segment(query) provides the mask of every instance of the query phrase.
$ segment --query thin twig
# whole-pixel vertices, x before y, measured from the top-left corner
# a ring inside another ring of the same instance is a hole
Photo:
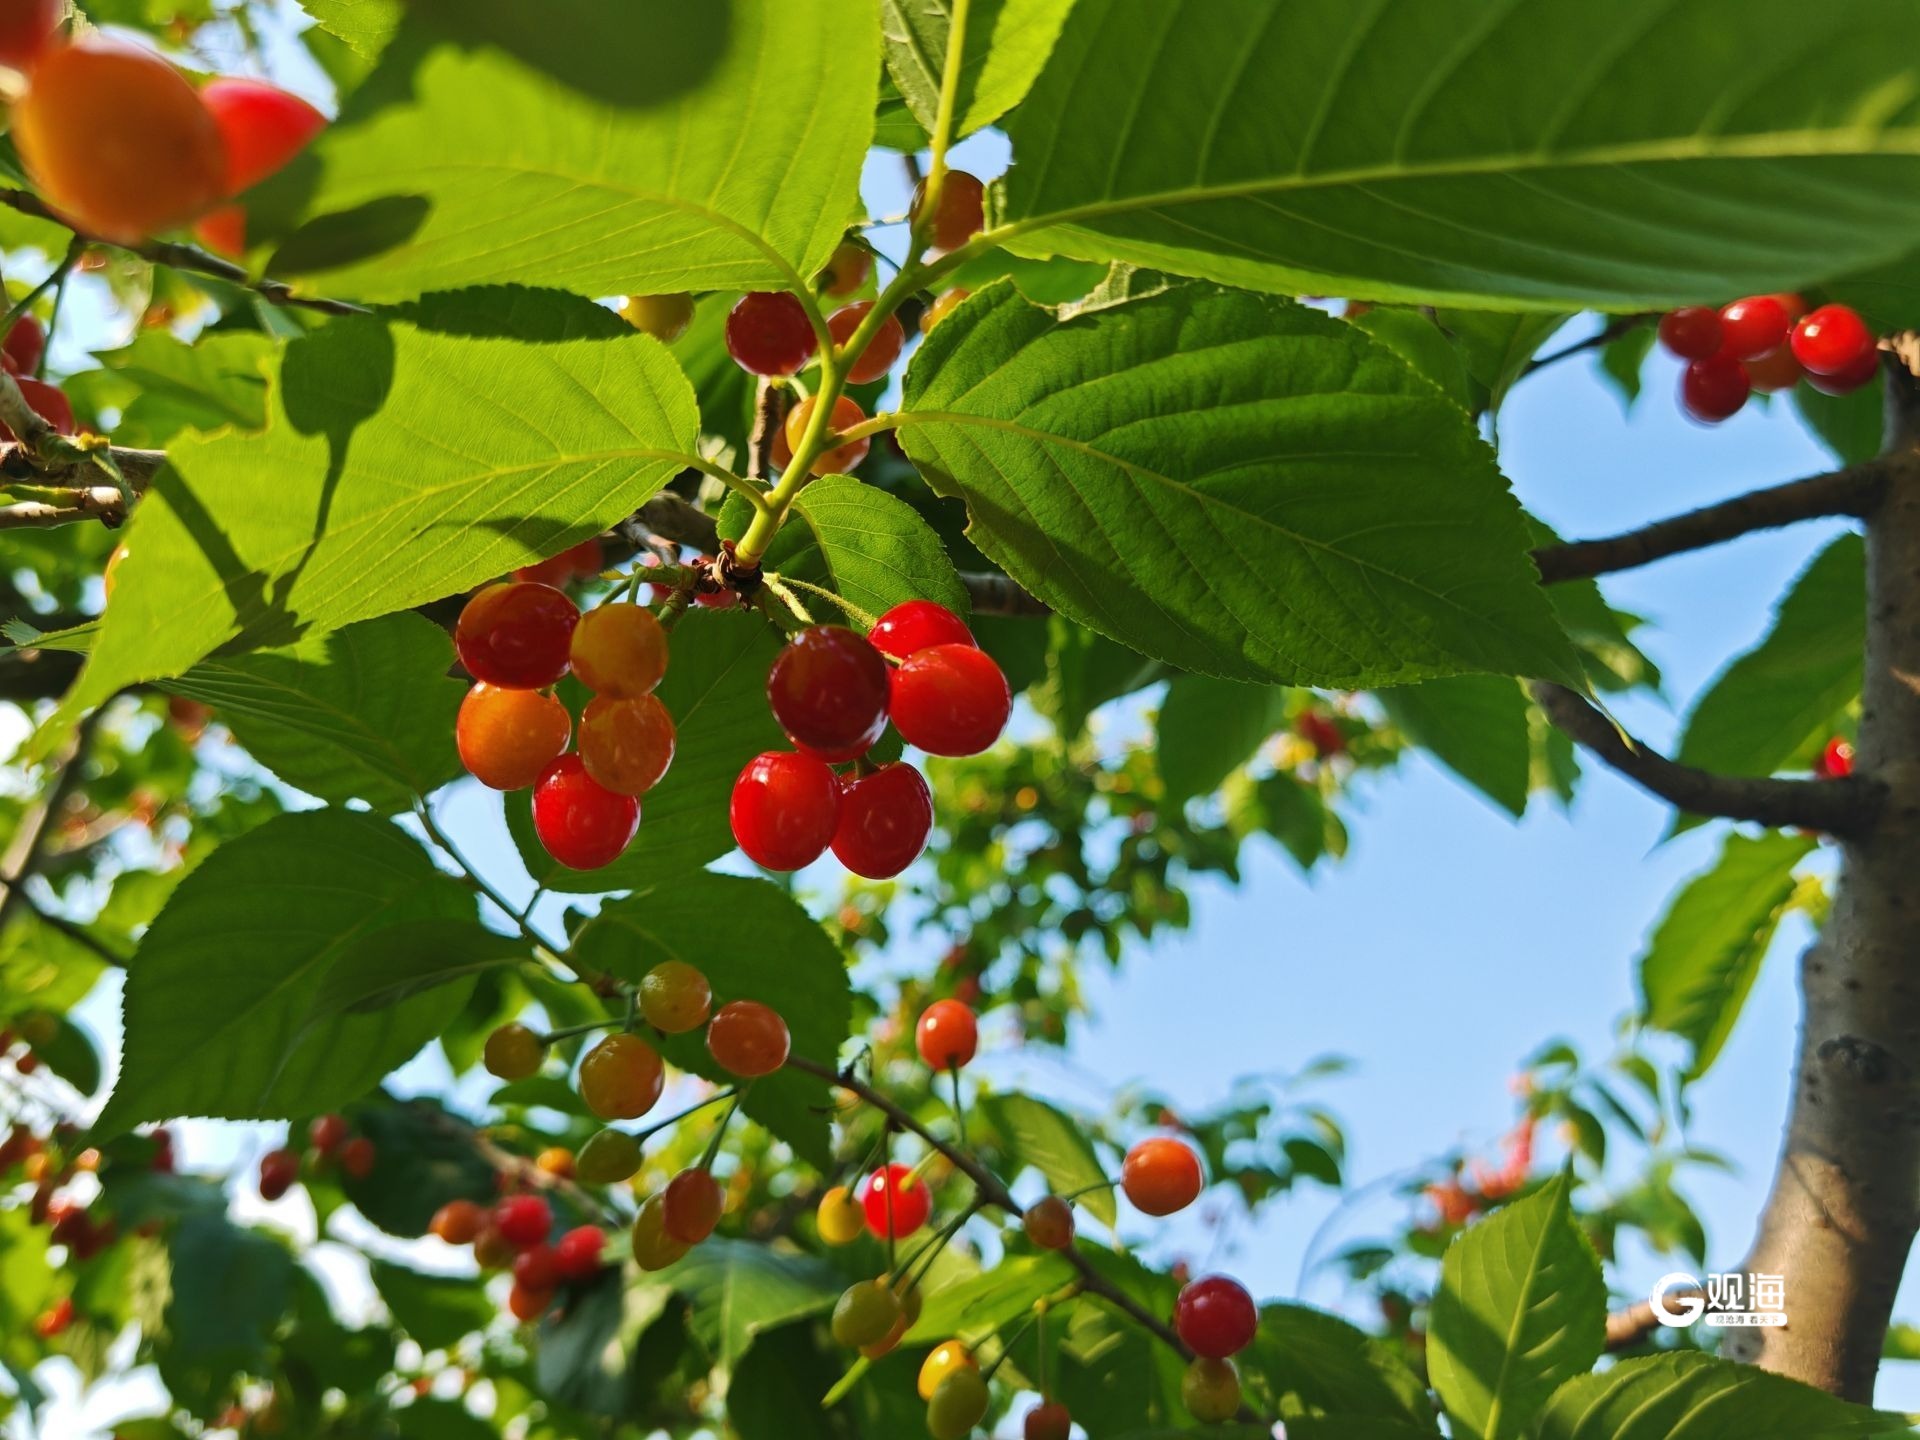
[[[1583,353],[1602,348],[1654,317],[1650,312],[1616,317],[1596,333],[1528,362],[1521,372],[1523,377]]]
[[[1631,1348],[1658,1330],[1662,1323],[1654,1311],[1652,1300],[1644,1300],[1607,1316],[1605,1328],[1605,1348],[1609,1353]],[[1696,1289],[1677,1289],[1666,1293],[1667,1300],[1679,1300],[1704,1293]]]
[[[98,707],[78,724],[58,769],[38,799],[25,812],[0,862],[0,882],[5,883],[0,895],[0,931],[15,905],[24,902],[24,887],[38,869],[54,824],[81,780],[86,758],[104,711]]]
[[[1854,836],[1871,828],[1886,797],[1883,785],[1860,776],[1828,780],[1789,780],[1721,775],[1679,763],[1654,752],[1617,729],[1611,720],[1578,694],[1557,684],[1535,681],[1530,687],[1534,698],[1554,725],[1612,768],[1655,795],[1692,814],[1756,822],[1771,827],[1803,827],[1838,836]]]

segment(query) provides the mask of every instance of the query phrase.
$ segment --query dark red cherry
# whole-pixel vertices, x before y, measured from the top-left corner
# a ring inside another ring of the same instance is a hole
[[[639,800],[607,790],[588,775],[578,754],[566,754],[551,763],[533,790],[532,809],[535,830],[546,851],[561,864],[575,870],[593,870],[605,866],[621,854],[634,837],[640,822]]]
[[[868,633],[869,642],[884,654],[896,660],[904,660],[918,651],[942,644],[975,645],[974,637],[967,626],[954,612],[933,601],[917,599],[898,604],[882,614]]]
[[[749,859],[770,870],[787,871],[800,869],[823,855],[835,834],[841,797],[840,781],[824,761],[804,752],[766,752],[749,762],[736,780],[730,800],[730,819],[735,840]]]
[[[848,870],[867,879],[885,879],[899,874],[921,855],[928,843],[934,818],[931,793],[921,773],[906,762],[894,762],[843,786],[838,823],[832,839],[833,853]]]
[[[1741,361],[1757,359],[1778,346],[1786,339],[1791,322],[1787,307],[1777,295],[1759,295],[1738,300],[1723,308],[1720,313],[1726,351]]]
[[[885,729],[889,692],[888,666],[878,651],[865,639],[844,626],[818,625],[798,633],[781,653],[768,675],[768,696],[775,718],[793,742],[836,764],[865,753]]]
[[[930,647],[912,655],[894,672],[890,709],[895,726],[906,741],[930,754],[949,756],[975,755],[991,746],[1005,728],[1013,702],[1005,676],[990,656],[972,645],[950,643]]]
[[[818,340],[804,307],[796,297],[786,292],[761,292],[745,295],[730,311],[725,326],[725,345],[737,364],[751,373],[770,376],[787,376],[797,373],[813,356]]]
[[[461,663],[475,679],[503,688],[534,689],[554,683],[568,672],[572,632],[579,619],[579,609],[567,595],[552,587],[538,583],[518,582],[490,585],[470,598],[456,623],[455,644]]]
[[[1223,1360],[1251,1344],[1258,1326],[1258,1310],[1247,1290],[1237,1282],[1225,1276],[1206,1276],[1188,1283],[1181,1291],[1176,1302],[1175,1327],[1181,1339],[1199,1356]]]
[[[1661,318],[1658,327],[1659,341],[1672,353],[1680,358],[1692,360],[1709,358],[1719,353],[1724,343],[1724,328],[1719,312],[1708,306],[1687,306],[1670,311]]]
[[[1723,352],[1707,359],[1692,361],[1683,373],[1681,384],[1681,404],[1688,415],[1699,422],[1711,424],[1723,421],[1739,411],[1751,393],[1751,382],[1743,363]]]

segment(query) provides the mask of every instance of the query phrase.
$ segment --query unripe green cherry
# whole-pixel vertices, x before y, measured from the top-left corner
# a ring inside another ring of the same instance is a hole
[[[586,1183],[599,1184],[615,1183],[629,1179],[639,1170],[642,1158],[640,1146],[633,1136],[616,1129],[606,1129],[597,1133],[586,1142],[575,1159],[575,1172],[578,1179]]]
[[[842,1345],[856,1349],[880,1340],[892,1329],[900,1314],[900,1300],[883,1280],[857,1282],[846,1290],[836,1303],[832,1316],[831,1329],[835,1340]]]
[[[963,1440],[983,1419],[988,1408],[989,1394],[987,1382],[977,1369],[961,1368],[951,1372],[939,1383],[928,1404],[927,1423],[934,1440]]]
[[[511,1081],[526,1078],[539,1070],[544,1054],[544,1046],[537,1034],[525,1025],[509,1023],[498,1027],[490,1033],[484,1045],[483,1060],[486,1069],[498,1078]]]
[[[1231,1361],[1201,1357],[1191,1363],[1181,1379],[1182,1402],[1195,1418],[1205,1423],[1219,1423],[1232,1419],[1238,1412],[1241,1401],[1241,1385]]]
[[[664,1194],[656,1193],[643,1203],[632,1228],[631,1243],[635,1260],[643,1270],[657,1271],[673,1264],[685,1256],[691,1247],[675,1239],[666,1231]]]
[[[705,1024],[710,1016],[712,997],[710,984],[700,970],[684,961],[668,960],[653,967],[640,981],[639,1000],[641,1011],[648,1024],[666,1034],[685,1033]]]

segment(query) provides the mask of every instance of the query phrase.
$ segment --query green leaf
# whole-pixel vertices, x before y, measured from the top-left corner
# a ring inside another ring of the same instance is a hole
[[[300,0],[301,6],[329,33],[344,41],[358,54],[367,59],[375,59],[397,31],[405,11],[403,0]]]
[[[1837,719],[1861,692],[1866,600],[1865,553],[1861,538],[1851,533],[1835,541],[1812,562],[1779,602],[1770,632],[1759,644],[1732,662],[1699,697],[1687,721],[1676,757],[1683,763],[1733,774],[1766,776],[1784,768],[1805,766],[1833,731]]]
[[[766,695],[766,676],[779,649],[780,635],[758,612],[695,610],[683,616],[672,631],[672,659],[656,694],[672,714],[676,725],[676,752],[668,774],[643,798],[640,832],[623,856],[600,871],[569,871],[547,856],[533,833],[527,796],[506,797],[508,823],[531,875],[552,890],[593,893],[651,885],[666,876],[696,870],[730,851],[734,845],[728,815],[728,795],[742,767],[758,753],[789,746],[771,714]]]
[[[436,1210],[453,1199],[468,1199],[486,1205],[497,1193],[497,1173],[492,1162],[480,1153],[472,1126],[429,1098],[390,1103],[383,1097],[377,1102],[356,1107],[349,1117],[356,1131],[373,1141],[377,1157],[373,1169],[363,1179],[342,1175],[342,1189],[366,1220],[390,1234],[406,1238],[424,1237]]]
[[[1062,1254],[1010,1255],[990,1269],[969,1275],[951,1284],[924,1291],[921,1317],[902,1339],[907,1344],[930,1342],[957,1336],[977,1341],[1029,1312],[1037,1301],[1071,1282],[1075,1271]]]
[[[646,335],[540,344],[439,335],[366,317],[336,320],[286,350],[264,432],[182,436],[135,514],[115,594],[86,668],[62,710],[64,721],[130,683],[179,675],[211,653],[274,646],[440,598],[557,551],[624,518],[680,469],[698,434],[694,397],[665,349]],[[63,727],[51,724],[36,739],[40,748],[56,745]]]
[[[1794,407],[1816,436],[1844,464],[1859,464],[1881,453],[1884,423],[1884,378],[1877,372],[1874,380],[1842,396],[1827,395],[1805,382],[1796,385],[1791,393]]]
[[[1474,409],[1472,389],[1464,358],[1430,316],[1423,311],[1375,305],[1347,317],[1350,322],[1396,353],[1411,369],[1428,379],[1464,409]]]
[[[983,1094],[976,1102],[976,1111],[1000,1137],[1007,1159],[1015,1170],[1028,1166],[1041,1173],[1056,1196],[1085,1191],[1075,1203],[1111,1227],[1118,1217],[1112,1188],[1092,1189],[1109,1178],[1092,1143],[1085,1123],[1077,1121],[1041,1099],[1020,1093]]]
[[[957,139],[994,122],[1023,99],[1043,68],[1074,0],[975,0],[970,9],[956,96],[953,136]],[[952,0],[882,0],[885,54],[888,69],[913,116],[930,132],[935,126],[951,31]]]
[[[843,1416],[823,1407],[822,1397],[829,1391],[838,1369],[835,1358],[824,1347],[819,1327],[809,1324],[793,1324],[760,1333],[735,1368],[728,1387],[728,1423],[741,1440],[846,1440],[849,1430]]]
[[[527,958],[528,948],[526,941],[489,931],[472,918],[431,918],[389,924],[353,940],[332,964],[311,1008],[315,1017],[372,1011],[388,1007],[430,990]]]
[[[405,809],[460,773],[453,728],[466,686],[447,674],[455,659],[448,632],[420,615],[401,613],[306,637],[286,648],[211,657],[161,688],[211,705],[253,757],[295,788],[337,804],[359,798],[383,814]]]
[[[574,954],[580,964],[636,981],[664,959],[680,959],[703,971],[712,986],[716,1007],[737,999],[755,999],[776,1009],[789,1026],[792,1054],[832,1066],[851,1029],[851,999],[844,958],[825,933],[789,895],[768,881],[700,872],[679,875],[605,906],[575,937]],[[754,1081],[742,1109],[818,1168],[830,1167],[828,1092],[825,1083],[789,1068]],[[732,1078],[712,1061],[700,1032],[661,1038],[661,1053],[678,1066],[723,1084]]]
[[[1235,1360],[1250,1392],[1263,1407],[1289,1416],[1324,1413],[1359,1420],[1423,1422],[1424,1433],[1432,1434],[1431,1409],[1423,1384],[1396,1350],[1332,1315],[1296,1304],[1263,1305],[1255,1342]]]
[[[690,1301],[693,1331],[721,1368],[731,1368],[760,1331],[829,1310],[845,1284],[836,1271],[821,1260],[763,1243],[713,1238],[694,1249],[687,1257],[659,1273],[658,1278]]]
[[[931,599],[964,616],[970,608],[969,597],[938,535],[911,504],[846,475],[825,475],[810,482],[797,496],[792,514],[766,555],[765,566],[783,579],[831,589],[858,611],[875,618],[896,604],[912,599]],[[746,502],[730,502],[720,524],[723,537],[736,539],[745,531],[748,516]],[[833,605],[803,590],[799,598],[818,619],[843,619]]]
[[[1194,797],[1212,793],[1236,770],[1246,763],[1281,721],[1285,693],[1272,687],[1186,674],[1172,679],[1160,710],[1156,733],[1156,762],[1166,793],[1167,805],[1178,807]]]
[[[46,1256],[49,1244],[46,1227],[33,1223],[27,1206],[21,1205],[0,1212],[0,1359],[28,1370],[43,1358],[39,1344],[32,1339],[32,1322],[54,1298],[55,1268]]]
[[[193,428],[209,430],[228,425],[255,431],[266,422],[266,372],[279,347],[273,337],[259,331],[223,331],[204,334],[189,346],[164,329],[146,329],[125,348],[95,353],[106,370],[136,384],[140,391],[114,426],[115,443],[139,446],[164,446],[182,431]]]
[[[259,1373],[268,1365],[268,1337],[289,1301],[294,1269],[289,1253],[264,1234],[234,1225],[222,1214],[187,1215],[170,1234],[171,1292],[166,1308],[163,1374],[209,1376],[216,1385],[238,1369]]]
[[[1867,0],[1809,7],[1792,0],[1763,0],[1742,31],[1753,42],[1727,46],[1719,0],[1639,0],[1587,8],[1460,0],[1368,5],[1299,5],[1280,0],[1081,0],[1045,71],[1007,127],[1020,161],[1006,178],[1000,211],[1019,249],[1138,263],[1266,291],[1524,309],[1646,309],[1795,287],[1902,254],[1920,217],[1920,110],[1910,100],[1909,58],[1920,46],[1920,12]]]
[[[498,1313],[496,1307],[470,1277],[429,1275],[392,1262],[372,1258],[369,1262],[373,1283],[400,1328],[425,1350],[449,1348],[466,1335],[485,1329]]]
[[[1691,1440],[1749,1440],[1758,1436],[1818,1436],[1822,1440],[1843,1440],[1846,1436],[1911,1435],[1909,1417],[1869,1410],[1788,1378],[1695,1352],[1627,1359],[1602,1373],[1579,1377],[1560,1387],[1538,1418],[1531,1440],[1665,1440],[1684,1433]]]
[[[393,826],[353,813],[329,810],[281,815],[218,848],[186,877],[145,936],[129,969],[124,998],[125,1041],[121,1073],[97,1129],[109,1136],[141,1121],[193,1115],[240,1119],[300,1115],[339,1105],[362,1093],[439,1032],[464,1000],[461,986],[449,986],[374,1014],[310,1018],[333,961],[378,927],[408,920],[471,918],[472,896],[434,867],[423,849]]]
[[[1179,668],[1236,679],[1349,686],[1402,682],[1467,671],[1575,677],[1579,668],[1531,568],[1520,512],[1467,414],[1361,330],[1295,303],[1191,284],[1059,321],[1003,284],[969,298],[926,339],[910,368],[899,433],[936,490],[967,500],[973,541],[1022,585],[1074,621]]]
[[[1468,374],[1484,394],[1484,410],[1497,414],[1509,389],[1523,374],[1539,347],[1572,317],[1562,313],[1528,314],[1441,308],[1433,318],[1459,345]]]
[[[56,1016],[56,1027],[50,1039],[34,1046],[34,1052],[45,1066],[85,1097],[91,1097],[99,1088],[102,1078],[102,1064],[97,1045],[87,1031],[68,1015]]]
[[[1502,1440],[1523,1435],[1528,1422],[1562,1381],[1586,1373],[1603,1352],[1607,1294],[1599,1260],[1570,1211],[1568,1178],[1564,1175],[1463,1233],[1447,1251],[1431,1312],[1429,1358],[1432,1382],[1446,1406],[1454,1434],[1474,1440]]]
[[[1654,327],[1643,324],[1627,331],[1603,346],[1600,357],[1600,374],[1620,394],[1623,409],[1630,410],[1642,390],[1642,372],[1647,359],[1654,349],[1657,337]]]
[[[1689,1079],[1706,1073],[1730,1033],[1795,890],[1794,868],[1817,847],[1816,839],[1804,835],[1774,832],[1754,837],[1731,834],[1714,866],[1690,880],[1675,896],[1638,963],[1642,1023],[1690,1040],[1694,1050]]]
[[[275,273],[323,274],[326,287],[364,299],[389,299],[487,281],[526,281],[590,295],[809,287],[857,210],[859,172],[874,126],[879,40],[870,0],[817,0],[805,5],[690,6],[675,0],[552,0],[535,26],[512,0],[415,0],[377,68],[287,181],[312,185],[306,224],[274,256]],[[800,127],[774,144],[780,117],[799,117]],[[459,136],[458,164],[448,159],[449,136]]]
[[[1516,682],[1500,676],[1460,676],[1378,691],[1377,698],[1395,725],[1448,769],[1514,816],[1522,816],[1527,806],[1532,770],[1532,746],[1526,694]]]

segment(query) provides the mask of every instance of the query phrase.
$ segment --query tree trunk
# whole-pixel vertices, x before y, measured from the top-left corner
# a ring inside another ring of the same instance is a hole
[[[1803,1019],[1783,1153],[1745,1270],[1784,1276],[1784,1328],[1727,1331],[1725,1352],[1859,1402],[1869,1402],[1894,1299],[1920,1217],[1920,378],[1920,335],[1902,335],[1887,365],[1886,453],[1915,460],[1892,468],[1882,500],[1867,517],[1867,634],[1857,767],[1888,786],[1887,802],[1872,833],[1845,846],[1832,916],[1801,964]]]

